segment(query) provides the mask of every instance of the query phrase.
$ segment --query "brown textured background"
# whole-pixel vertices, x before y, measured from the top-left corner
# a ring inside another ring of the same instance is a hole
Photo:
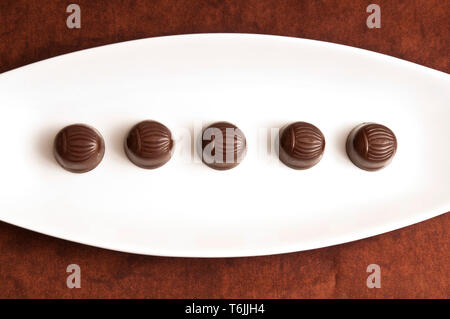
[[[48,237],[0,222],[0,297],[13,298],[60,298],[125,298],[129,297],[156,298],[373,298],[450,298],[450,214],[446,213],[428,221],[386,234],[347,244],[299,253],[251,258],[215,259],[192,259],[140,256],[98,249]],[[379,0],[362,1],[238,0],[231,1],[207,0],[110,1],[78,0],[65,1],[23,0],[0,0],[0,73],[26,64],[81,49],[128,40],[155,36],[190,33],[225,32],[262,33],[309,38],[355,46],[391,55],[449,73],[450,0],[393,1]],[[69,30],[65,24],[66,16],[65,9],[70,2],[81,5],[82,28]],[[367,14],[365,10],[370,2],[381,5],[382,29],[368,29],[365,24]],[[66,266],[73,263],[80,265],[82,273],[82,289],[68,289],[66,285]],[[366,266],[373,263],[381,265],[382,289],[368,289],[366,285]]]

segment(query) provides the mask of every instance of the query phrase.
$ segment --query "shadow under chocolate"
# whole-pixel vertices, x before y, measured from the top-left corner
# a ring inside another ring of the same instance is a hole
[[[64,126],[51,126],[43,129],[36,134],[36,151],[41,159],[47,162],[49,162],[57,167],[60,167],[55,158],[53,150],[54,142],[55,138],[57,134]]]

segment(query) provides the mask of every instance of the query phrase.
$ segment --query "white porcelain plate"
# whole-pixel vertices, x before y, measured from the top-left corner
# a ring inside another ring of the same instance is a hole
[[[53,236],[109,249],[143,254],[192,257],[247,256],[289,252],[322,247],[351,241],[393,230],[448,212],[450,208],[450,82],[448,74],[380,54],[335,44],[285,37],[233,34],[206,34],[153,38],[105,46],[53,58],[0,75],[0,220]],[[67,125],[80,122],[95,126],[105,138],[106,152],[102,163],[90,173],[75,174],[64,171],[55,161],[52,154],[53,139],[58,130]],[[247,137],[248,151],[245,160],[237,167],[228,171],[215,171],[201,164],[193,147],[203,125],[222,120],[229,121],[240,127]],[[355,125],[367,121],[382,123],[394,131],[398,140],[398,151],[391,165],[378,172],[361,171],[349,161],[345,152],[346,135]],[[144,119],[154,119],[171,128],[176,141],[176,153],[166,165],[156,170],[143,170],[131,164],[123,152],[123,140],[130,126]],[[279,163],[276,153],[276,130],[291,121],[307,121],[319,127],[326,137],[326,151],[320,163],[309,170],[295,171]]]

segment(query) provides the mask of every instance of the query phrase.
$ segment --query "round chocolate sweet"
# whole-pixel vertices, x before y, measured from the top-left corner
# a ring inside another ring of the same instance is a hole
[[[304,122],[294,122],[282,128],[279,134],[279,157],[282,162],[289,167],[295,169],[307,169],[312,167],[318,163],[321,159],[325,148],[325,140],[324,136],[320,130],[312,124]]]
[[[62,129],[56,136],[54,142],[54,155],[58,163],[65,169],[71,172],[78,173],[82,173],[87,172],[95,168],[101,161],[104,155],[105,150],[105,146],[103,138],[95,128],[82,124],[73,124]]]
[[[382,125],[374,123],[362,123],[353,129],[348,136],[346,144],[346,150],[349,158],[355,165],[364,170],[373,171],[383,168],[391,162],[397,150],[397,142],[396,137],[390,129]]]
[[[246,138],[242,131],[236,126],[228,122],[217,122],[205,128],[202,133],[202,161],[211,168],[218,170],[227,170],[236,167],[244,159],[246,152]]]
[[[139,123],[132,127],[125,140],[124,146],[125,152],[131,162],[142,168],[149,169],[154,169],[163,165],[169,161],[172,155],[174,143],[173,143],[171,131],[164,125],[158,122],[150,120],[146,120]]]

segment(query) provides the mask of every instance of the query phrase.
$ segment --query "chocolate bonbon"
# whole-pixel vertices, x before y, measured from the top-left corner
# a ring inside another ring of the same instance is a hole
[[[171,132],[166,126],[158,122],[150,120],[146,120],[139,123],[132,127],[125,140],[124,146],[125,152],[131,162],[142,168],[149,169],[154,169],[163,165],[169,161],[172,155],[174,144]]]
[[[325,147],[325,138],[321,131],[315,126],[306,122],[294,122],[282,128],[279,134],[279,157],[282,162],[289,167],[295,169],[308,169],[315,165],[321,160]]]
[[[226,170],[236,167],[244,159],[246,152],[246,138],[242,131],[236,126],[228,122],[217,122],[205,128],[202,133],[202,161],[208,166],[217,170]]]
[[[73,124],[62,129],[56,136],[54,142],[54,155],[58,163],[65,169],[71,172],[78,173],[82,173],[87,172],[95,168],[101,161],[104,155],[105,149],[104,140],[98,131],[93,127],[83,124]]]
[[[353,129],[348,136],[346,144],[346,150],[349,158],[355,165],[364,170],[373,171],[383,168],[391,162],[397,150],[397,139],[393,132],[385,126],[374,123],[362,123]]]

